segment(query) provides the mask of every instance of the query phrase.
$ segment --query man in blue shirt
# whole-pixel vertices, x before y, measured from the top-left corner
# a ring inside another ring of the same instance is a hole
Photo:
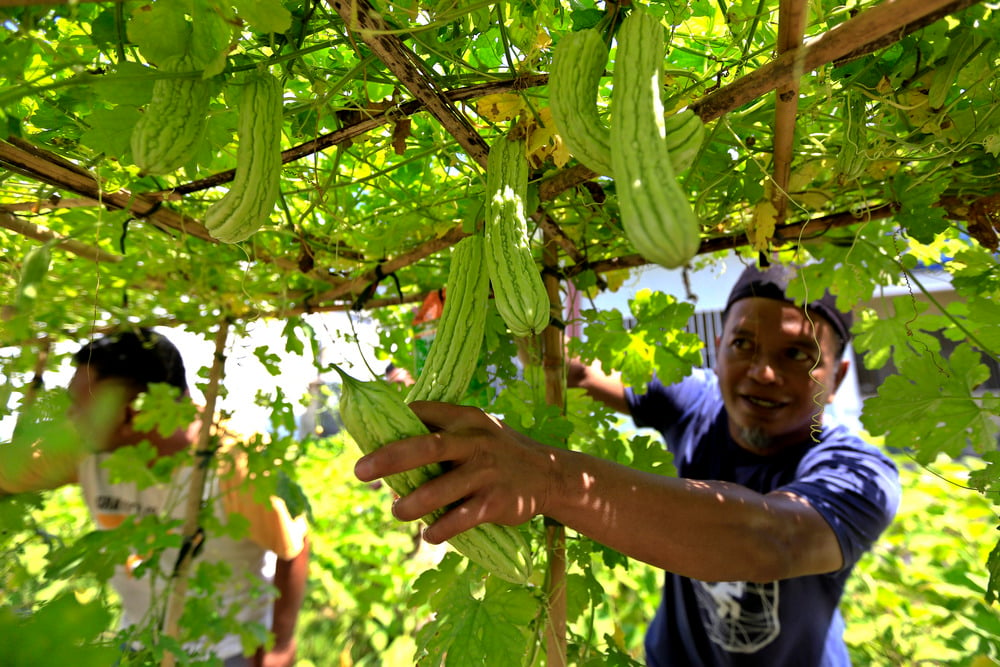
[[[898,474],[892,461],[842,426],[823,422],[823,412],[848,370],[842,353],[849,339],[850,316],[838,311],[829,294],[803,308],[791,302],[784,292],[794,272],[777,264],[764,272],[752,267],[743,273],[728,298],[715,372],[698,370],[677,385],[665,387],[654,378],[642,393],[623,387],[618,378],[572,361],[568,380],[610,406],[632,415],[637,425],[657,428],[674,454],[679,474],[676,478],[642,472],[585,454],[543,446],[477,409],[438,403],[415,403],[411,406],[434,433],[390,444],[358,461],[356,475],[366,481],[433,462],[450,462],[448,472],[394,503],[396,518],[412,521],[446,505],[455,505],[424,532],[428,542],[440,542],[483,521],[515,525],[541,513],[625,554],[666,570],[663,597],[646,637],[646,658],[651,667],[713,665],[820,666],[849,664],[837,606],[851,568],[893,519],[899,500]]]

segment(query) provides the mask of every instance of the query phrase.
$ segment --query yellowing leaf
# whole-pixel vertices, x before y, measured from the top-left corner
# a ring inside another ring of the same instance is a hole
[[[754,206],[752,218],[747,227],[746,234],[751,245],[755,250],[762,251],[768,248],[769,240],[773,237],[776,221],[777,211],[772,202],[767,191],[764,197]]]
[[[570,153],[555,130],[555,124],[551,117],[551,110],[547,107],[539,112],[537,120],[533,120],[525,125],[526,135],[526,154],[533,168],[539,168],[550,155],[557,167],[562,167],[569,161]]]
[[[822,190],[807,190],[807,191],[795,193],[790,196],[791,200],[801,207],[808,210],[817,211],[823,209],[829,201],[831,197],[828,193]]]
[[[1000,156],[1000,135],[996,134],[991,134],[983,139],[983,147],[986,152],[996,157]]]
[[[869,175],[876,179],[884,179],[895,174],[899,168],[899,161],[893,160],[877,160],[868,165],[866,170]]]
[[[526,124],[526,151],[528,155],[550,143],[555,133],[555,125],[551,117],[551,112],[550,108],[546,107],[539,112],[537,122],[533,121],[530,123]]]
[[[631,276],[630,272],[628,270],[620,269],[603,273],[602,276],[607,286],[607,289],[613,293],[620,289]]]
[[[551,36],[548,31],[539,29],[537,33],[533,49],[537,51],[545,50],[550,48],[552,44]]]
[[[822,167],[821,161],[810,161],[796,167],[789,176],[789,182],[787,188],[789,192],[796,192],[805,188],[811,184],[816,177],[818,172]]]
[[[494,122],[511,120],[524,109],[524,104],[523,100],[519,95],[509,94],[497,94],[483,97],[477,101],[477,111],[480,115],[489,120]]]

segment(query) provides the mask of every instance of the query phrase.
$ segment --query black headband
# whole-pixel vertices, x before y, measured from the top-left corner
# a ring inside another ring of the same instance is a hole
[[[733,303],[744,298],[759,297],[794,303],[786,294],[786,289],[796,274],[796,267],[774,264],[762,271],[755,266],[750,266],[745,269],[730,292],[724,312],[728,312]],[[835,297],[827,290],[821,298],[807,304],[807,309],[821,316],[830,323],[845,345],[851,338],[850,329],[853,322],[853,314],[843,312],[837,308]]]

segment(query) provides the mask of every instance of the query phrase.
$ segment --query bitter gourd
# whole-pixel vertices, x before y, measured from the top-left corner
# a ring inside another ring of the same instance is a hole
[[[213,237],[226,243],[237,243],[247,239],[268,221],[277,201],[280,188],[281,155],[280,146],[282,118],[282,85],[274,76],[264,72],[256,72],[246,78],[239,98],[238,141],[235,178],[232,186],[223,198],[212,205],[205,215],[205,226]]]
[[[663,28],[656,16],[635,8],[620,25],[612,91],[611,130],[612,164],[622,223],[627,237],[644,258],[670,269],[684,265],[697,254],[700,243],[700,223],[677,179],[665,141],[665,126],[660,92],[661,70],[664,53]]]
[[[345,428],[364,453],[370,453],[388,443],[429,432],[427,428],[401,398],[399,392],[382,380],[363,382],[336,368],[342,380],[342,387],[339,408]],[[451,546],[498,577],[516,584],[526,584],[531,576],[532,564],[530,546],[517,528],[489,523],[484,523],[457,535],[448,541]],[[385,477],[385,481],[394,492],[401,496],[407,495],[427,481],[443,473],[442,465],[436,464]],[[446,510],[439,510],[422,519],[429,525]]]
[[[550,107],[557,130],[570,153],[581,163],[598,174],[612,176],[610,137],[610,129],[599,116],[597,102],[600,81],[606,66],[608,50],[598,30],[591,28],[568,34],[555,46],[549,79]],[[699,152],[705,133],[704,123],[693,111],[686,109],[665,118],[666,145],[675,171],[683,171],[689,168]]]
[[[176,170],[194,157],[204,138],[208,115],[212,84],[199,76],[160,78],[154,83],[152,97],[132,131],[130,142],[133,160],[143,173],[155,175],[163,175]],[[164,60],[159,69],[165,73],[195,72],[196,68],[191,58],[186,55],[177,55]]]
[[[454,246],[445,294],[444,306],[425,363],[407,396],[407,400],[434,400],[456,403],[464,396],[475,371],[484,336],[489,294],[489,278],[483,269],[485,258],[484,240],[482,234],[473,234],[461,240]]]
[[[501,137],[494,142],[490,149],[487,162],[487,193],[485,231],[486,249],[486,263],[498,311],[512,333],[520,337],[540,333],[550,320],[550,305],[547,292],[531,253],[525,210],[528,182],[528,166],[523,139],[514,140],[508,137]]]

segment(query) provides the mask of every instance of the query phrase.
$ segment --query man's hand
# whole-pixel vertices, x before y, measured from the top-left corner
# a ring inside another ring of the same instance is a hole
[[[440,543],[478,524],[490,522],[506,525],[518,525],[545,511],[554,483],[558,478],[554,465],[554,451],[515,431],[479,409],[436,402],[415,402],[410,406],[433,433],[391,443],[360,459],[355,468],[355,475],[364,482],[432,463],[446,463],[447,472],[423,485],[408,495],[397,500],[393,506],[393,514],[402,521],[415,520],[443,507],[455,505],[424,532],[424,538],[430,543]]]
[[[625,389],[618,374],[606,374],[598,364],[588,366],[577,358],[568,358],[567,363],[567,386],[571,388],[575,387],[584,389],[590,397],[623,414],[629,414],[630,410],[625,394]]]
[[[292,667],[295,663],[297,646],[296,642],[293,638],[283,646],[276,646],[265,654],[263,660],[262,667]]]

